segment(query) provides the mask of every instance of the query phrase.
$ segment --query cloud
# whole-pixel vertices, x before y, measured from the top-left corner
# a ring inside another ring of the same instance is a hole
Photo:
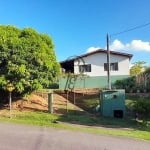
[[[138,51],[145,51],[150,52],[150,42],[139,40],[132,40],[132,41],[128,43],[124,43],[117,39],[116,39],[110,44],[109,48],[110,46],[110,50],[118,51],[123,50]],[[91,46],[93,47],[89,47],[86,51],[86,53],[89,53],[95,51],[99,49],[103,49],[101,47],[97,47]],[[106,49],[106,48],[107,47],[103,48]]]
[[[125,43],[123,43],[117,39],[113,41],[111,45],[110,43],[110,49],[113,50],[129,50],[142,51],[146,51],[150,52],[150,42],[146,42],[141,40],[133,40],[129,43],[123,44]]]
[[[130,45],[131,49],[136,50],[146,51],[150,51],[150,42],[144,42],[140,40],[133,40]]]
[[[86,51],[86,53],[89,53],[97,50],[101,48],[99,47],[89,47]]]
[[[126,46],[120,41],[117,39],[116,40],[115,39],[111,45],[110,44],[110,49],[113,50],[124,50]]]

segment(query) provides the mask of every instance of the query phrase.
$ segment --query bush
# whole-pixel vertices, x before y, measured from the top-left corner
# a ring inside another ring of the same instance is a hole
[[[59,89],[59,84],[57,83],[53,83],[49,85],[49,88],[52,89]]]
[[[139,100],[135,102],[134,107],[136,113],[138,113],[138,118],[139,116],[141,120],[142,119],[144,124],[145,123],[147,122],[147,121],[150,117],[150,111],[149,113],[150,109],[150,100]]]
[[[128,91],[133,90],[136,84],[136,82],[135,77],[128,77],[128,78],[121,80],[117,80],[115,83],[115,87],[118,89],[125,89],[126,92],[130,92]]]

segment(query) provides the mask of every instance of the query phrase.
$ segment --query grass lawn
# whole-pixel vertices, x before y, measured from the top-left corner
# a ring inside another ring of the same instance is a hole
[[[138,123],[134,120],[119,119],[111,118],[95,117],[84,114],[77,115],[73,113],[69,113],[67,116],[57,115],[53,115],[48,113],[40,112],[23,112],[13,111],[12,114],[12,118],[7,117],[10,115],[4,116],[0,116],[0,121],[3,122],[9,122],[16,123],[33,125],[40,126],[53,127],[57,128],[73,130],[77,131],[88,132],[98,134],[103,134],[112,135],[123,136],[142,139],[149,140],[150,140],[150,123],[149,121],[147,126],[144,126],[140,123]],[[77,124],[75,125],[72,124]]]

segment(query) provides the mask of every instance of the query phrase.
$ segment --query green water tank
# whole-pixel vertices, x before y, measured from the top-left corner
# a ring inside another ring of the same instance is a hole
[[[119,118],[123,118],[125,115],[125,90],[121,89],[117,90],[102,90],[100,96],[101,112],[102,116],[111,117]]]

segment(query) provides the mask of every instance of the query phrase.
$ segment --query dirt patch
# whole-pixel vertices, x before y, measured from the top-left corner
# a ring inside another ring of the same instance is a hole
[[[12,102],[12,110],[23,111],[40,111],[47,112],[48,110],[48,93],[46,94],[47,93],[42,94],[32,93],[31,95],[25,98],[16,100],[15,102]],[[84,110],[83,110],[77,106],[68,101],[67,100],[67,99],[60,95],[55,93],[54,95],[53,93],[53,112],[57,114],[65,114],[69,111],[73,111],[84,112]],[[9,108],[9,104],[7,104],[2,107],[0,111],[0,115],[5,114],[5,111],[6,109],[8,113]]]
[[[12,110],[27,111],[25,110],[30,111],[47,111],[48,109],[48,101],[45,99],[35,94],[31,94],[31,95],[25,98],[19,98],[14,100],[16,101],[13,101],[11,106],[12,108]],[[6,112],[3,110],[8,110],[10,109],[9,104],[1,104],[1,105],[0,111],[2,112]]]
[[[37,95],[33,94],[31,94],[31,95],[27,97],[22,99],[18,99],[17,101],[12,103],[12,108],[15,109],[23,110],[38,111],[47,111],[48,109],[48,101],[45,99]]]

